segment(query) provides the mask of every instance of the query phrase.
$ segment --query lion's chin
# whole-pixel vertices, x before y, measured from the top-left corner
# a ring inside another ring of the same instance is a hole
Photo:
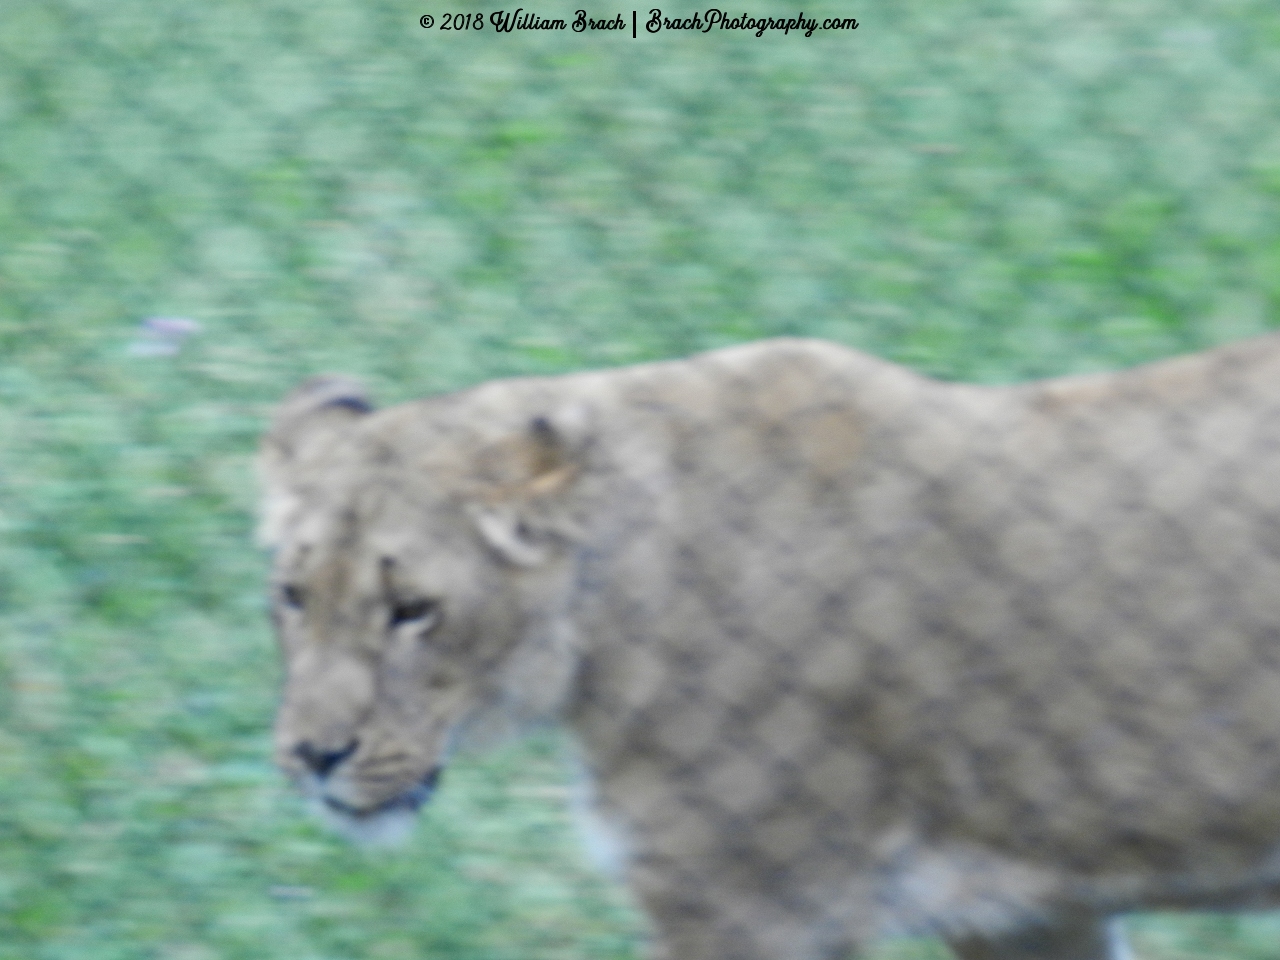
[[[371,808],[364,809],[353,806],[329,795],[315,797],[313,803],[323,822],[348,839],[362,846],[381,847],[402,845],[412,832],[420,808],[433,794],[440,775],[440,767],[435,767],[412,788]]]
[[[351,842],[364,847],[386,848],[404,845],[411,834],[417,821],[416,809],[399,808],[358,816],[335,808],[322,801],[316,801],[315,809],[325,824]]]

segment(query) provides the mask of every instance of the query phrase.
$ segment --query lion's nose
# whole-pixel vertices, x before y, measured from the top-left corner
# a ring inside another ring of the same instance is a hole
[[[322,778],[327,776],[331,771],[354,753],[358,745],[358,740],[353,740],[340,750],[325,750],[318,748],[310,742],[303,742],[294,747],[294,753],[313,773]]]

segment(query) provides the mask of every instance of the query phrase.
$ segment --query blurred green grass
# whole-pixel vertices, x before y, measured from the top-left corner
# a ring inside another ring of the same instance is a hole
[[[637,958],[642,926],[623,893],[586,865],[565,807],[567,772],[554,734],[455,766],[408,848],[374,854],[351,849],[314,826],[269,768],[267,735],[279,676],[261,599],[265,562],[251,545],[251,450],[270,404],[303,375],[329,368],[362,375],[388,403],[497,376],[636,362],[783,332],[829,337],[944,377],[994,381],[1111,368],[1275,327],[1280,276],[1280,8],[1259,0],[1114,5],[915,0],[817,12],[860,17],[860,31],[804,37],[439,34],[415,26],[422,10],[397,0],[266,0],[258,2],[7,0],[0,9],[0,858],[0,960],[208,960],[448,957],[464,960]],[[1280,958],[1275,918],[1142,918],[1130,921],[1142,960]],[[131,351],[145,316],[194,317],[203,328],[172,357]],[[938,945],[914,940],[883,946],[879,960],[941,958]],[[751,13],[795,12],[764,0]]]

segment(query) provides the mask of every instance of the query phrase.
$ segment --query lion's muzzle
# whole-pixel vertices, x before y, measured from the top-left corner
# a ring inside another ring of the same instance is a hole
[[[443,768],[437,763],[409,787],[389,796],[379,798],[366,796],[367,784],[361,789],[361,768],[367,765],[368,757],[363,764],[358,756],[361,740],[354,738],[338,749],[321,747],[309,739],[298,743],[288,753],[295,780],[314,800],[318,800],[326,810],[346,820],[372,821],[386,814],[413,814],[430,799],[439,781]]]
[[[437,765],[429,770],[422,779],[408,789],[371,807],[359,807],[343,801],[326,792],[323,796],[323,802],[327,808],[346,817],[357,819],[368,819],[395,812],[414,813],[428,801],[434,792],[443,769]]]

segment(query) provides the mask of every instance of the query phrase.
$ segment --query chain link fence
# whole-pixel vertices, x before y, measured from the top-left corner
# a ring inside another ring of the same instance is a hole
[[[549,907],[550,871],[506,921],[487,906],[444,934],[439,912],[470,898],[415,875],[416,895],[393,869],[352,904],[294,891],[296,867],[322,843],[279,806],[263,739],[276,691],[263,681],[273,662],[259,614],[260,567],[247,558],[253,491],[246,463],[269,406],[305,374],[332,368],[362,375],[389,401],[500,376],[618,365],[783,333],[826,337],[947,379],[999,382],[1116,367],[1239,338],[1274,326],[1280,282],[1280,14],[1268,0],[1133,2],[883,0],[804,13],[858,18],[859,29],[796,34],[646,30],[594,32],[439,30],[443,9],[382,0],[266,0],[259,2],[8,0],[0,8],[0,543],[0,760],[10,774],[0,782],[0,958],[211,960],[278,954],[313,957],[633,957],[635,920],[575,878]],[[1178,936],[1134,920],[1140,956],[1274,958],[1274,928],[1201,925]],[[273,911],[243,898],[264,870],[281,879]],[[333,854],[334,877],[368,877],[355,855]],[[462,871],[484,890],[500,872],[482,859]],[[801,11],[763,0],[747,14],[792,17]],[[939,946],[908,944],[900,956],[941,956]],[[455,771],[449,789],[491,780]],[[488,14],[500,8],[465,2],[452,10]],[[577,6],[535,11],[572,21]],[[592,18],[631,12],[588,7]]]
[[[859,30],[813,34],[675,33],[597,33],[422,30],[418,8],[398,2],[272,2],[259,5],[131,2],[100,6],[60,0],[9,3],[0,18],[4,260],[0,315],[11,337],[57,324],[82,331],[153,312],[220,317],[243,329],[323,319],[360,325],[382,347],[398,342],[387,376],[451,385],[498,371],[632,360],[786,331],[828,336],[945,375],[989,380],[1115,364],[1245,335],[1265,327],[1276,297],[1280,148],[1275,9],[1263,2],[1032,2],[872,4],[857,11]],[[758,14],[796,13],[769,3]]]

